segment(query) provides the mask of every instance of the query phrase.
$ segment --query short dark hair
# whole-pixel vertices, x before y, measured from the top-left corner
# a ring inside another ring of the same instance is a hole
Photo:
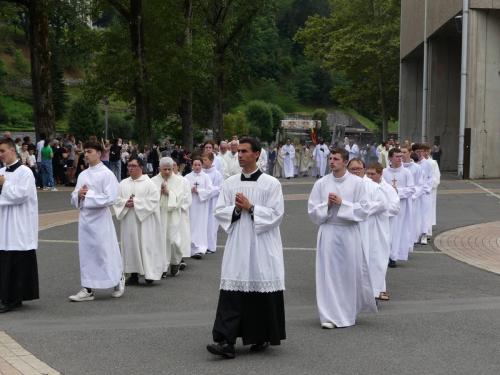
[[[103,152],[103,148],[101,144],[102,143],[90,141],[88,141],[84,143],[83,148],[86,149],[93,149],[100,152]]]
[[[143,159],[142,159],[137,156],[133,156],[131,157],[130,157],[127,164],[128,164],[133,161],[137,161],[138,164],[141,168],[144,167],[144,163]]]
[[[196,160],[200,161],[200,163],[203,163],[202,159],[202,155],[198,153],[196,154],[194,154],[191,158],[191,163],[192,161],[193,165]]]
[[[243,143],[250,144],[251,146],[252,152],[261,152],[262,147],[261,146],[260,142],[255,138],[251,137],[244,137],[239,140],[239,144],[245,144]]]
[[[369,169],[373,169],[375,170],[377,174],[382,174],[384,169],[382,165],[380,163],[376,162],[371,164],[366,168]]]
[[[202,158],[206,158],[210,160],[210,161],[214,161],[214,154],[211,152],[207,152],[202,154]]]
[[[395,153],[401,153],[401,150],[398,148],[393,148],[390,150],[389,151],[388,155],[390,159],[391,156],[392,158]]]
[[[16,149],[16,146],[14,142],[11,138],[1,138],[0,141],[0,145],[3,144],[7,145],[8,147]]]
[[[335,154],[340,154],[344,162],[349,160],[349,154],[345,149],[341,148],[334,148],[331,153],[332,155]]]
[[[215,147],[215,142],[212,140],[208,140],[204,142],[203,146],[204,148],[207,144],[211,144],[214,149]]]
[[[365,163],[362,159],[358,158],[354,158],[350,160],[349,161],[347,167],[348,167],[352,164],[350,163],[356,162],[360,163],[363,167],[364,169],[365,167]]]

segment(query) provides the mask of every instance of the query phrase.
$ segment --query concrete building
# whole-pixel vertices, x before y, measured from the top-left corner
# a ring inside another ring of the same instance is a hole
[[[442,147],[441,166],[442,170],[456,171],[465,178],[491,178],[500,177],[500,0],[401,0],[401,40],[400,57],[401,61],[400,86],[400,138],[414,141],[439,142]],[[462,58],[462,43],[466,53]],[[464,11],[464,3],[469,6]],[[464,147],[459,147],[463,141]]]

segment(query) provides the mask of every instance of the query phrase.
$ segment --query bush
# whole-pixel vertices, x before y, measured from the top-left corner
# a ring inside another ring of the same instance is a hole
[[[285,118],[285,114],[281,107],[275,104],[269,104],[269,107],[272,113],[273,133],[273,138],[274,138],[279,129],[282,120]]]
[[[69,132],[75,136],[78,140],[87,140],[90,136],[94,135],[100,138],[103,136],[104,124],[100,121],[97,106],[96,104],[82,99],[78,99],[72,104],[68,120]]]
[[[134,120],[120,115],[116,113],[109,114],[108,123],[108,138],[111,140],[116,138],[129,139],[135,139],[134,125]]]
[[[264,102],[255,100],[248,103],[245,110],[245,115],[250,125],[250,135],[258,137],[263,141],[271,141],[273,136],[273,117],[272,112],[268,104]]]
[[[6,108],[2,102],[0,100],[0,124],[5,125],[7,125],[9,122],[9,118]]]
[[[23,76],[27,76],[29,74],[30,70],[29,64],[28,62],[22,53],[21,50],[17,49],[14,52],[14,67],[17,72],[18,73]]]
[[[224,133],[227,139],[233,135],[244,135],[249,134],[249,126],[246,119],[245,114],[241,112],[235,113],[224,114]]]
[[[3,87],[5,84],[5,79],[7,75],[6,68],[4,63],[1,59],[0,61],[0,88],[4,88]]]

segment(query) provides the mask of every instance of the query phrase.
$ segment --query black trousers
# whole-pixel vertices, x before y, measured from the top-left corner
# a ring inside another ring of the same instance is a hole
[[[213,329],[213,338],[215,342],[227,341],[229,343],[234,344],[237,338],[241,337],[244,345],[258,344],[268,342],[272,345],[279,345],[281,340],[286,339],[285,324],[284,302],[283,291],[267,293],[230,291],[220,290],[219,298],[216,316]]]
[[[38,271],[36,254],[35,250],[23,251],[6,251],[0,250],[0,300],[5,304],[15,303],[28,300],[39,299]]]

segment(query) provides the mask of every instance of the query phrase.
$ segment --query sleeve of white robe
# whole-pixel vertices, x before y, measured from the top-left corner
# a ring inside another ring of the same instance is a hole
[[[206,187],[202,188],[198,188],[197,191],[199,197],[202,202],[207,200],[211,198],[212,194],[213,186],[211,182],[210,177],[207,175],[204,176],[205,180],[204,182]]]
[[[440,178],[441,176],[439,167],[436,161],[433,161],[433,189],[437,189],[440,183]]]
[[[430,161],[425,161],[422,165],[422,186],[423,192],[428,194],[431,192],[433,185],[433,168]]]
[[[188,211],[192,203],[192,194],[190,190],[190,184],[186,181],[184,181],[181,196],[179,199],[180,208],[184,211]]]
[[[382,189],[382,190],[386,198],[386,204],[387,202],[386,211],[387,216],[392,217],[398,215],[400,210],[400,200],[398,195],[396,191],[393,187],[388,184],[387,183],[388,189]],[[389,189],[392,189],[392,191],[390,190]]]
[[[0,196],[0,206],[19,205],[26,202],[30,195],[32,188],[31,184],[24,183],[25,179],[33,179],[32,183],[35,183],[33,174],[29,169],[27,170],[23,168],[20,173],[22,173],[20,181],[18,182],[22,182],[17,184],[11,182],[7,177],[2,187],[2,190]]]
[[[408,171],[407,178],[407,183],[405,187],[397,187],[397,189],[398,195],[400,199],[406,199],[412,197],[415,193],[415,189],[414,182],[412,174]]]
[[[85,208],[96,208],[107,207],[113,205],[117,199],[118,191],[118,183],[115,176],[111,174],[106,174],[104,183],[105,185],[103,193],[97,193],[93,190],[89,189],[86,194],[81,206]]]
[[[136,195],[133,199],[134,203],[134,210],[140,222],[143,222],[148,216],[152,215],[159,206],[160,198],[160,192],[153,183],[148,183],[148,186],[144,188],[144,197],[138,198]]]
[[[319,225],[323,224],[327,221],[329,216],[328,205],[328,201],[322,196],[321,191],[321,180],[318,180],[314,185],[309,197],[308,202],[308,213],[311,220],[314,224]]]
[[[289,155],[291,159],[295,158],[295,150],[294,146],[290,146],[292,147],[289,147]]]
[[[375,215],[376,215],[385,211],[386,211],[387,203],[385,195],[380,187],[379,187],[373,191],[370,197],[370,199],[367,205],[368,209],[368,216]]]
[[[370,203],[363,183],[361,182],[355,185],[354,202],[347,201],[341,197],[342,201],[338,211],[338,217],[343,219],[348,220],[359,222],[364,221],[368,217],[370,210]]]
[[[82,183],[82,179],[80,177],[77,181],[77,183],[75,186],[75,188],[71,194],[71,205],[75,207],[76,208],[80,208],[79,191],[81,187]]]
[[[124,183],[126,183],[127,182],[123,182],[119,184],[118,192],[118,196],[113,207],[116,215],[116,218],[119,220],[123,219],[127,213],[129,209],[129,208],[125,206],[130,197],[128,196],[125,197],[123,193],[124,187]]]
[[[272,187],[272,191],[269,194],[269,198],[266,203],[269,203],[272,207],[262,205],[254,204],[254,211],[253,215],[254,227],[257,234],[260,234],[279,226],[282,220],[284,213],[284,201],[280,182],[276,182]]]
[[[222,187],[221,193],[218,198],[214,213],[214,215],[217,220],[219,224],[226,233],[230,233],[232,230],[232,218],[235,207],[235,202],[230,191],[230,189],[226,188],[224,183]]]

